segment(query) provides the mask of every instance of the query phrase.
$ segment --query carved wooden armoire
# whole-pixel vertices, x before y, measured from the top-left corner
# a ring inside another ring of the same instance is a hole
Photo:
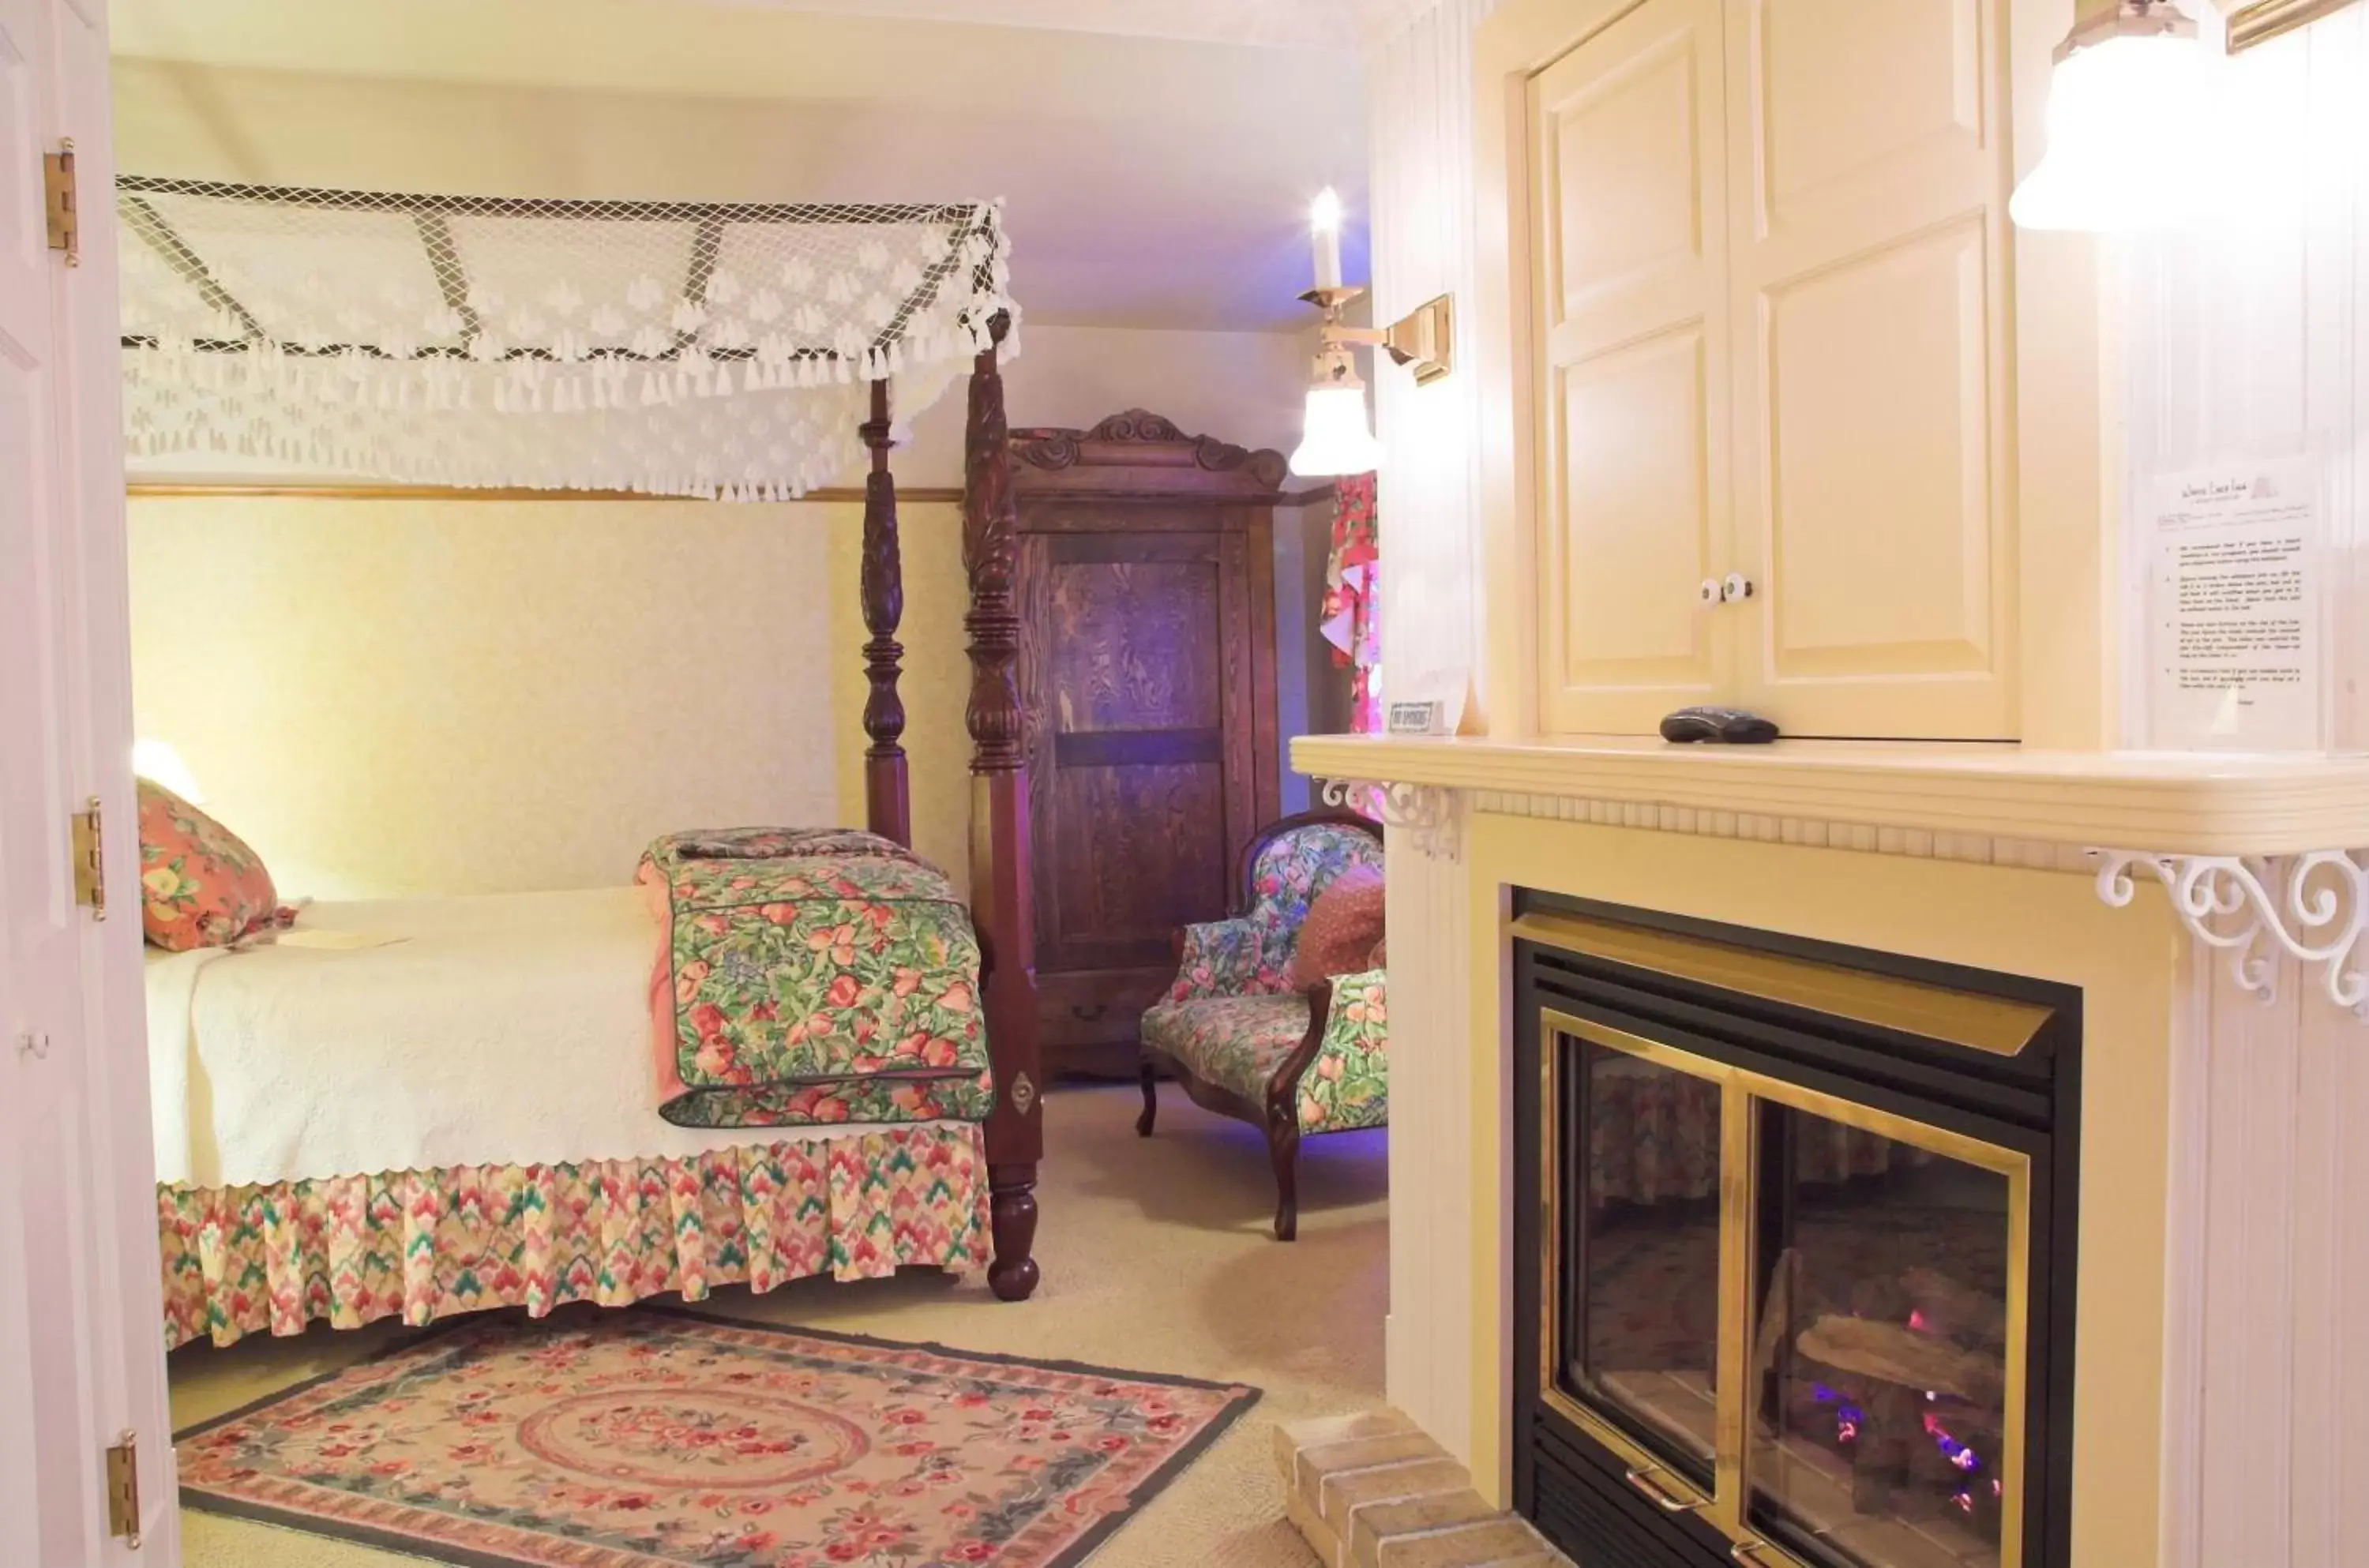
[[[1018,673],[1030,783],[1042,1049],[1046,1072],[1134,1076],[1139,1014],[1174,979],[1177,928],[1226,915],[1236,859],[1257,828],[1279,813],[1272,517],[1287,466],[1282,455],[1183,434],[1166,418],[1131,409],[1088,429],[1013,430],[1022,637]]]

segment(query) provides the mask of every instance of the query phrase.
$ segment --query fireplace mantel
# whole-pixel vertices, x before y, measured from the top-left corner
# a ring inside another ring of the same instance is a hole
[[[1597,801],[2130,851],[2162,857],[2285,856],[2369,846],[2369,757],[2143,752],[2039,751],[2010,745],[1782,740],[1764,747],[1711,748],[1613,737],[1574,742],[1302,735],[1291,742],[1292,766],[1302,774],[1414,786]]]

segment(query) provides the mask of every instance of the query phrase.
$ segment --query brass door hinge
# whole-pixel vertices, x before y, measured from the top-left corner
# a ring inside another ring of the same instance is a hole
[[[142,1545],[137,1439],[135,1431],[127,1428],[105,1452],[106,1498],[109,1534],[136,1551]]]
[[[60,151],[43,155],[44,188],[48,248],[64,253],[64,265],[76,268],[79,261],[79,219],[75,171],[75,157],[71,139],[61,141]]]
[[[98,796],[89,796],[85,807],[72,815],[70,821],[71,853],[75,903],[91,909],[94,921],[106,920],[106,891],[104,882],[104,847],[102,806]]]

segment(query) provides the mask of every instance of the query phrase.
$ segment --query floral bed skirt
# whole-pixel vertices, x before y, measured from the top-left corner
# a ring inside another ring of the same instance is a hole
[[[397,1314],[413,1326],[478,1310],[522,1305],[535,1317],[578,1299],[616,1306],[672,1290],[697,1301],[717,1285],[745,1281],[758,1291],[825,1271],[841,1279],[885,1276],[910,1264],[964,1270],[984,1265],[989,1253],[989,1187],[981,1127],[922,1124],[853,1135],[736,1146],[689,1158],[450,1168],[223,1188],[160,1186],[158,1196],[167,1348],[204,1336],[225,1345],[254,1331],[295,1335],[317,1320],[348,1329]]]

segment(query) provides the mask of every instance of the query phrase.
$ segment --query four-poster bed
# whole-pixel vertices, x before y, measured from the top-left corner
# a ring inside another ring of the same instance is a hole
[[[588,1090],[575,1112],[608,1146],[578,1149],[546,1127],[536,1152],[491,1156],[441,1124],[469,1116],[411,1104],[468,1072],[446,1035],[508,1043],[505,1015],[596,992],[615,1001],[635,925],[609,891],[316,907],[301,919],[358,951],[327,967],[292,938],[197,974],[222,949],[151,963],[152,1065],[160,1109],[160,1207],[170,1342],[401,1315],[416,1323],[478,1307],[624,1300],[744,1278],[756,1289],[816,1271],[857,1277],[910,1264],[985,1267],[996,1298],[1024,1300],[1036,1286],[1035,1177],[1043,1149],[1025,773],[1017,690],[1016,523],[1001,366],[1013,330],[999,214],[991,205],[863,209],[504,201],[309,192],[126,179],[118,202],[147,263],[126,269],[126,384],[133,452],[233,452],[345,466],[375,478],[776,499],[819,486],[841,453],[867,454],[861,557],[867,833],[689,830],[654,844],[643,877],[664,934],[641,1021],[676,1092],[664,1134],[627,1130]],[[891,413],[907,418],[945,382],[959,349],[969,369],[963,523],[971,687],[970,946],[923,933],[938,967],[897,967],[893,995],[857,985],[859,937],[824,936],[798,984],[841,973],[829,1009],[777,1022],[778,988],[745,1017],[690,1005],[710,978],[699,942],[807,945],[798,893],[730,891],[789,887],[886,926],[907,921],[898,889],[944,884],[914,856],[900,679],[903,599]],[[404,1008],[398,977],[407,954],[502,993],[474,1015],[452,1005],[357,1047],[381,1080],[286,1091],[286,1063]],[[785,1038],[846,1036],[834,1078],[751,1082],[722,1042],[738,1029],[772,1056]],[[289,212],[349,274],[346,308],[254,229]],[[673,258],[681,284],[665,288],[600,250],[567,252],[571,223],[615,235]],[[383,1119],[441,1127],[416,1150],[352,1122],[355,1093],[383,1094]],[[584,1033],[609,1035],[587,1080],[618,1070],[617,1008],[578,1007]],[[277,1011],[310,1017],[312,1036],[265,1042],[254,1022]],[[229,1147],[240,1105],[278,1141],[262,1153]],[[957,1043],[983,1024],[976,1098]],[[472,1085],[470,1099],[523,1104],[515,1067],[504,1093]],[[594,984],[553,983],[567,964],[598,962]],[[536,273],[563,253],[591,280]],[[926,1000],[935,1021],[889,1047]],[[406,287],[429,315],[396,322]],[[645,416],[667,439],[638,441]]]
[[[1043,1150],[1028,788],[1016,677],[1020,621],[1013,586],[1018,541],[1007,414],[998,355],[1010,318],[1000,314],[990,322],[990,343],[977,355],[968,386],[964,498],[964,561],[970,596],[966,620],[974,680],[965,718],[973,742],[970,872],[972,914],[982,951],[983,1004],[998,1100],[986,1126],[994,1253],[989,1282],[1000,1299],[1024,1300],[1040,1278],[1032,1246],[1038,1216],[1035,1188]],[[864,439],[873,453],[865,499],[862,587],[870,693],[865,708],[867,826],[873,833],[910,844],[908,760],[900,743],[906,717],[898,692],[902,593],[895,483],[888,465],[886,383],[875,382]]]

